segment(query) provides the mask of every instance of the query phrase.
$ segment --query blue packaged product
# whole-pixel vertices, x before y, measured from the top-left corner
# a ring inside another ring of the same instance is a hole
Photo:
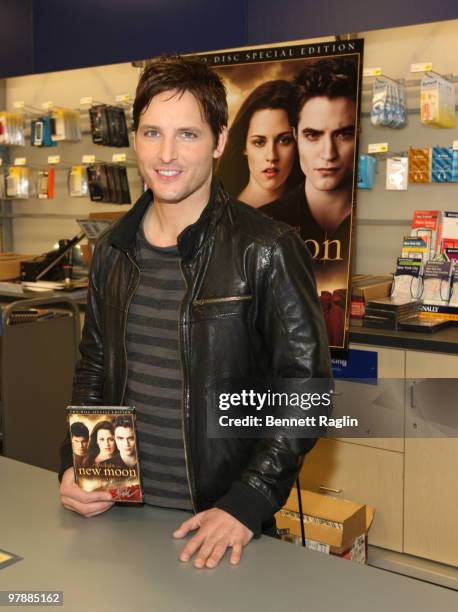
[[[451,182],[453,173],[453,150],[449,147],[433,147],[432,152],[432,163],[431,178],[432,182],[437,183]]]
[[[376,157],[369,155],[360,155],[358,161],[358,174],[357,187],[360,189],[372,189],[374,184],[376,168]]]
[[[458,182],[458,150],[453,150],[452,167],[452,182]]]

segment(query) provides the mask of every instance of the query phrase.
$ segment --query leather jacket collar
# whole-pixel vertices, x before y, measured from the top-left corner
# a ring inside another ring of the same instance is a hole
[[[213,176],[209,201],[197,221],[183,230],[176,241],[183,261],[189,261],[195,258],[208,237],[212,234],[226,207],[228,199],[227,194],[222,190],[218,180]],[[153,200],[153,193],[148,189],[141,197],[132,209],[125,214],[111,231],[111,245],[126,252],[132,252],[138,227],[145,213]]]

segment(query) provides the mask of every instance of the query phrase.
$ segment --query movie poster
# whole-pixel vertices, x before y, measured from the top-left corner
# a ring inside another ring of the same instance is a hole
[[[355,201],[357,158],[357,139],[359,118],[363,39],[298,45],[234,50],[201,55],[223,78],[228,93],[229,115],[229,137],[225,151],[215,170],[226,190],[240,200],[270,216],[297,228],[313,259],[318,291],[332,348],[345,348],[347,343],[347,327],[351,295],[350,284],[352,233],[352,223]]]

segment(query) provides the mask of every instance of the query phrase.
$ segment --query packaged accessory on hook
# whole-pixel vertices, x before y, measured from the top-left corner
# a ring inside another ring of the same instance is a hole
[[[52,199],[54,196],[54,188],[55,168],[48,168],[47,170],[39,171],[37,177],[37,194],[39,199]]]
[[[454,128],[456,123],[455,112],[455,89],[454,84],[436,73],[426,73],[421,82],[420,103],[420,117],[422,124],[446,128]]]
[[[124,108],[106,105],[96,105],[89,110],[92,139],[94,143],[105,146],[120,147],[129,147],[129,142],[128,132]]]
[[[432,152],[432,168],[431,175],[433,183],[437,183],[452,182],[453,170],[453,149],[450,147],[433,147]]]
[[[386,190],[407,190],[408,178],[408,157],[393,157],[387,159],[386,168]]]
[[[54,147],[58,144],[52,140],[52,122],[50,114],[43,116],[31,120],[31,142],[32,146],[41,147]]]
[[[76,142],[81,140],[80,117],[79,111],[71,109],[58,108],[54,108],[51,113],[51,137],[53,142],[64,141]]]
[[[33,197],[34,193],[30,168],[22,166],[11,166],[6,177],[6,197],[9,199],[28,199],[29,197]]]
[[[374,184],[376,168],[377,161],[375,157],[371,155],[360,155],[358,162],[358,170],[357,187],[360,189],[372,189]]]
[[[378,77],[374,83],[371,113],[371,121],[372,125],[377,126],[400,128],[405,127],[407,115],[405,101],[405,93],[403,85],[391,79],[383,77]]]
[[[431,148],[414,148],[412,146],[409,150],[409,183],[431,183]]]
[[[89,192],[88,188],[88,184],[86,170],[85,166],[80,165],[72,166],[72,167],[68,174],[68,190],[70,197],[83,197],[87,196]]]
[[[87,166],[87,172],[90,198],[92,201],[99,202],[119,204],[130,204],[131,202],[126,167],[116,164],[109,164],[100,163]]]
[[[20,113],[12,113],[4,111],[0,111],[0,145],[25,146],[24,121],[24,116]]]

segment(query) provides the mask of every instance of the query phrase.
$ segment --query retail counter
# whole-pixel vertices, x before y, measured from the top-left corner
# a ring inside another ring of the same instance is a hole
[[[351,326],[349,336],[350,343],[365,344],[367,345],[425,351],[439,352],[453,354],[458,354],[458,321],[451,323],[450,327],[431,334],[399,331],[371,329],[358,326]],[[30,294],[19,295],[0,288],[0,302],[5,304],[22,299],[28,299],[41,296]],[[55,291],[52,297],[61,297],[65,300],[70,299],[75,302],[82,314],[86,311],[86,299],[77,294],[73,297],[71,293],[59,292]]]
[[[56,474],[4,458],[0,458],[0,488],[3,494],[0,509],[0,548],[23,557],[21,561],[0,570],[0,590],[55,590],[64,592],[64,610],[90,610],[105,611],[130,610],[162,612],[248,611],[252,612],[283,609],[320,611],[341,610],[383,612],[388,610],[445,611],[456,609],[457,595],[452,591],[308,550],[264,536],[248,545],[240,566],[229,566],[227,558],[214,570],[196,570],[192,565],[178,562],[178,554],[184,543],[172,540],[171,533],[188,515],[177,511],[154,509],[150,507],[117,507],[89,520],[65,510],[59,503]]]

